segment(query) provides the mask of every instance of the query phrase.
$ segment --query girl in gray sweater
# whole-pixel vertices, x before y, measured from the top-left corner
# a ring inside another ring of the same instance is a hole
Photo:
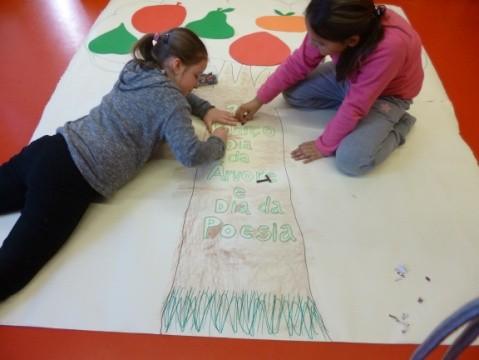
[[[191,93],[198,83],[199,76],[205,69],[207,62],[207,51],[201,40],[192,32],[184,28],[175,28],[163,34],[147,34],[137,42],[133,50],[133,59],[126,64],[113,88],[89,114],[58,129],[56,135],[43,137],[33,142],[6,163],[0,166],[0,214],[21,210],[21,215],[0,248],[0,302],[24,287],[68,239],[90,204],[99,197],[109,197],[137,174],[160,142],[167,142],[176,158],[185,166],[196,166],[220,159],[224,156],[227,128],[219,127],[212,131],[212,124],[216,122],[229,125],[236,125],[237,121],[230,113],[215,108],[209,103]],[[201,117],[212,135],[205,141],[200,141],[194,131],[191,120],[191,114]]]

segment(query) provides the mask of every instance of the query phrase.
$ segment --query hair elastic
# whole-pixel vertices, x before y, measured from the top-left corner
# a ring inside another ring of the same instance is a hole
[[[155,46],[156,46],[156,45],[161,34],[159,33],[155,33],[152,40],[152,45]]]
[[[379,5],[375,7],[374,12],[377,17],[381,17],[384,13],[386,11],[386,7],[383,5]]]
[[[165,33],[161,35],[162,41],[164,44],[168,44],[169,40],[170,33],[168,32],[166,33]]]
[[[152,45],[155,46],[156,46],[161,37],[163,44],[168,44],[169,38],[170,33],[166,32],[168,33],[155,33],[152,40]]]

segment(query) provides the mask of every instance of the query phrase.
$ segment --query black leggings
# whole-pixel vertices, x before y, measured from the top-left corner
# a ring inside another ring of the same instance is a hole
[[[0,248],[0,301],[4,300],[24,287],[62,246],[67,240],[79,222],[91,202],[98,199],[99,195],[84,179],[72,160],[63,136],[57,134],[53,136],[45,136],[33,142],[6,163],[0,166],[0,215],[21,210],[20,216]]]

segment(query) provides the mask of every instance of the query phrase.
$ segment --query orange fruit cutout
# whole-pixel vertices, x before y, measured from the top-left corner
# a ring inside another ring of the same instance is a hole
[[[256,24],[260,27],[264,29],[276,31],[293,32],[305,32],[306,30],[305,20],[304,16],[295,16],[293,12],[283,13],[278,10],[274,11],[278,14],[275,16],[263,16],[256,19]]]

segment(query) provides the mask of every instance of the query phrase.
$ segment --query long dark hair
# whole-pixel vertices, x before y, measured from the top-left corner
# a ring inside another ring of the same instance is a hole
[[[184,65],[188,66],[196,64],[203,60],[208,60],[208,55],[207,50],[204,44],[198,36],[190,30],[185,28],[173,28],[163,33],[148,33],[138,40],[133,48],[132,53],[134,60],[143,67],[150,68],[158,68],[163,69],[164,61],[172,56],[179,58]]]
[[[346,48],[340,55],[336,68],[336,77],[338,81],[343,80],[356,71],[360,67],[362,59],[372,52],[383,36],[384,30],[380,20],[386,9],[384,6],[375,6],[372,0],[311,0],[305,11],[306,20],[311,29],[319,36],[327,40],[341,42],[354,35],[359,35],[360,39],[356,46]]]

